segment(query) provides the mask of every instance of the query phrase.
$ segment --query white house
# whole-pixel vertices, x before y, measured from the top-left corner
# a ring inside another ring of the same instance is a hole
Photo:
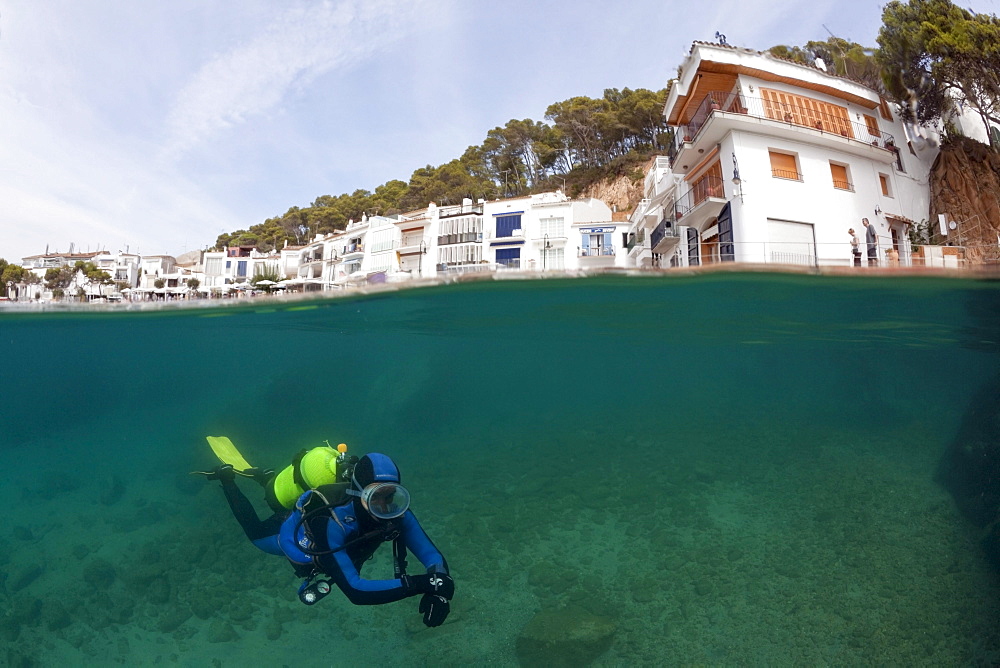
[[[594,198],[571,200],[559,191],[518,198],[485,202],[483,213],[485,232],[483,244],[483,260],[499,269],[513,269],[539,271],[556,271],[627,266],[626,234],[629,226],[627,222],[614,222],[611,209],[602,201]]]
[[[928,218],[929,194],[926,184],[936,147],[908,142],[910,135],[886,100],[859,82],[833,75],[818,67],[800,64],[750,49],[696,42],[681,67],[679,78],[672,82],[664,111],[668,122],[676,131],[670,157],[672,173],[680,177],[672,202],[673,226],[680,228],[682,237],[659,236],[650,253],[671,254],[672,263],[687,265],[732,261],[826,265],[851,264],[849,228],[854,228],[865,248],[864,217],[877,229],[877,259],[883,263],[897,254],[903,263],[909,262],[908,225]]]
[[[251,246],[226,247],[221,251],[206,251],[203,258],[204,268],[204,282],[201,287],[206,290],[223,288],[233,285],[247,284],[255,275],[267,272],[274,273],[281,277],[285,261],[280,253],[272,252],[262,252]]]

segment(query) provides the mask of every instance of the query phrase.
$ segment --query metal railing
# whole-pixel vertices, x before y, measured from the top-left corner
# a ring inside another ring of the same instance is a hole
[[[685,216],[710,197],[725,198],[722,178],[714,174],[704,175],[691,185],[690,189],[675,201],[675,212]]]
[[[752,117],[772,120],[813,130],[819,133],[834,134],[895,153],[896,149],[893,134],[872,130],[867,123],[853,121],[848,117],[821,112],[798,105],[779,102],[733,92],[713,91],[707,93],[693,114],[690,123],[676,127],[673,145],[668,153],[672,161],[685,144],[692,142],[712,115],[717,112],[746,115]]]
[[[605,247],[578,247],[578,257],[615,256],[615,247]]]
[[[678,238],[680,234],[678,229],[670,218],[664,217],[650,233],[650,247],[655,249],[664,238]]]
[[[680,265],[703,265],[735,261],[748,263],[811,267],[920,267],[949,269],[1000,266],[1000,243],[977,246],[931,246],[911,247],[909,243],[902,243],[894,247],[889,239],[881,239],[870,257],[866,242],[861,242],[860,255],[854,255],[849,242],[826,243],[804,242],[721,242],[717,241],[699,242],[695,245],[696,251],[693,256],[688,243],[682,243],[672,252]],[[657,247],[651,234],[652,249]]]

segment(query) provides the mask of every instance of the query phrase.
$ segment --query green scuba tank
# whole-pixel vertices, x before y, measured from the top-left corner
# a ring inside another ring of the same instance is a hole
[[[336,450],[327,441],[327,445],[314,448],[301,454],[288,466],[278,473],[273,482],[273,491],[276,499],[285,509],[292,509],[297,499],[308,489],[314,489],[320,486],[343,481],[343,475],[350,476],[348,464],[350,459],[347,455],[347,445],[343,443],[339,444]]]

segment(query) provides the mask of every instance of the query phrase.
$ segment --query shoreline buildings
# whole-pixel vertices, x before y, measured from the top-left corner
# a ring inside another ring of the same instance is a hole
[[[663,112],[674,135],[666,155],[655,157],[644,179],[644,196],[627,220],[598,199],[571,199],[559,191],[501,200],[439,205],[397,215],[364,217],[338,232],[318,235],[306,244],[264,253],[249,246],[191,253],[176,261],[168,256],[139,257],[127,254],[48,254],[24,258],[24,266],[41,278],[47,269],[84,259],[107,271],[136,298],[173,298],[197,295],[218,296],[251,288],[263,274],[277,278],[269,289],[331,290],[369,283],[452,277],[472,272],[570,272],[609,269],[690,267],[729,262],[827,267],[852,265],[849,229],[854,228],[866,253],[864,218],[875,229],[877,265],[959,267],[961,249],[954,246],[911,246],[910,228],[929,219],[929,173],[939,150],[936,132],[903,122],[893,105],[860,82],[830,73],[819,59],[809,66],[756,50],[695,41],[671,84]],[[88,298],[121,298],[116,288],[78,283]]]

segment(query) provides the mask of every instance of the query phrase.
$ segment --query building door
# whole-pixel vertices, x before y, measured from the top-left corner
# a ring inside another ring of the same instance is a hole
[[[769,262],[785,264],[795,264],[816,265],[816,249],[813,225],[808,223],[768,219],[768,238]]]
[[[731,262],[735,261],[734,241],[732,221],[731,204],[727,202],[720,213],[717,220],[718,224],[719,251],[721,262]]]

